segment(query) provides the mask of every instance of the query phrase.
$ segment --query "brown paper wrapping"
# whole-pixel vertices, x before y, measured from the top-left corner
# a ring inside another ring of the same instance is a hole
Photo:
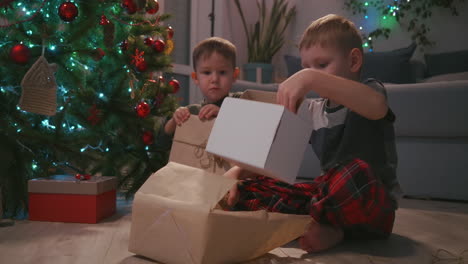
[[[309,215],[295,215],[275,213],[270,213],[262,210],[258,211],[250,211],[234,212],[215,209],[216,205],[236,182],[235,180],[219,176],[201,169],[170,162],[169,164],[152,175],[148,179],[135,195],[132,212],[132,221],[129,244],[129,251],[164,263],[198,264],[223,263],[233,263],[249,260],[260,256],[302,235],[306,227],[312,220]]]
[[[223,174],[232,167],[226,160],[204,151],[212,128],[215,120],[202,121],[195,115],[191,115],[189,119],[181,126],[176,129],[170,154],[169,161],[175,162],[189,166],[199,168],[219,175]]]

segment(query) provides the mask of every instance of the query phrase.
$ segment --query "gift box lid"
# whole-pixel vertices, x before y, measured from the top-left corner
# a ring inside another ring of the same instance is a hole
[[[68,175],[54,175],[47,178],[39,178],[33,179],[28,181],[28,192],[33,193],[65,194],[72,194],[95,195],[99,194],[116,189],[117,183],[116,177],[106,176],[93,176],[88,180],[77,180],[74,176]]]

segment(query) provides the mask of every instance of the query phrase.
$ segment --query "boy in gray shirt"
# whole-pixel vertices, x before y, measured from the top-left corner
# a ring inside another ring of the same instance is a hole
[[[359,82],[363,58],[362,41],[359,32],[352,22],[340,16],[328,15],[313,22],[304,32],[299,47],[303,69],[280,84],[277,95],[277,101],[291,111],[296,113],[298,103],[311,90],[320,95],[320,99],[307,100],[311,116],[313,130],[310,142],[320,161],[323,174],[310,183],[299,183],[291,185],[235,167],[227,172],[226,176],[242,180],[230,192],[227,198],[227,204],[231,210],[265,210],[276,212],[298,214],[309,214],[314,220],[299,241],[301,248],[309,252],[316,252],[331,248],[346,238],[374,239],[379,238],[387,238],[392,232],[399,189],[396,173],[397,160],[393,124],[395,116],[387,104],[385,90],[382,84],[375,80],[368,80],[363,83]]]

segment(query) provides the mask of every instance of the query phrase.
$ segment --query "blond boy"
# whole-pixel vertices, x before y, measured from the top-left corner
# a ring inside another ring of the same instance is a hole
[[[291,111],[296,112],[298,103],[310,90],[315,92],[322,98],[307,100],[312,118],[313,131],[310,142],[320,161],[323,174],[310,183],[300,183],[289,185],[270,178],[253,174],[234,166],[226,175],[243,180],[230,193],[227,201],[233,210],[257,210],[262,209],[275,212],[299,214],[310,214],[314,221],[299,241],[302,248],[309,252],[318,252],[334,246],[346,238],[372,239],[387,238],[392,232],[399,189],[396,173],[397,158],[395,148],[393,123],[396,118],[386,103],[386,94],[382,83],[372,79],[360,82],[360,73],[363,62],[362,40],[359,32],[352,22],[343,17],[335,15],[328,15],[313,22],[303,34],[299,47],[303,69],[295,74],[279,85],[277,96],[277,101]]]

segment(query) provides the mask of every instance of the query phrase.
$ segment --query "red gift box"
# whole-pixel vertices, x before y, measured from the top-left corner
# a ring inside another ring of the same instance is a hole
[[[105,218],[114,214],[116,209],[116,189],[117,181],[115,177],[110,177],[104,176],[98,177],[94,176],[87,180],[77,180],[74,176],[66,175],[56,175],[49,178],[32,179],[28,181],[29,203],[29,220],[36,221],[68,222],[83,223],[96,223]]]

